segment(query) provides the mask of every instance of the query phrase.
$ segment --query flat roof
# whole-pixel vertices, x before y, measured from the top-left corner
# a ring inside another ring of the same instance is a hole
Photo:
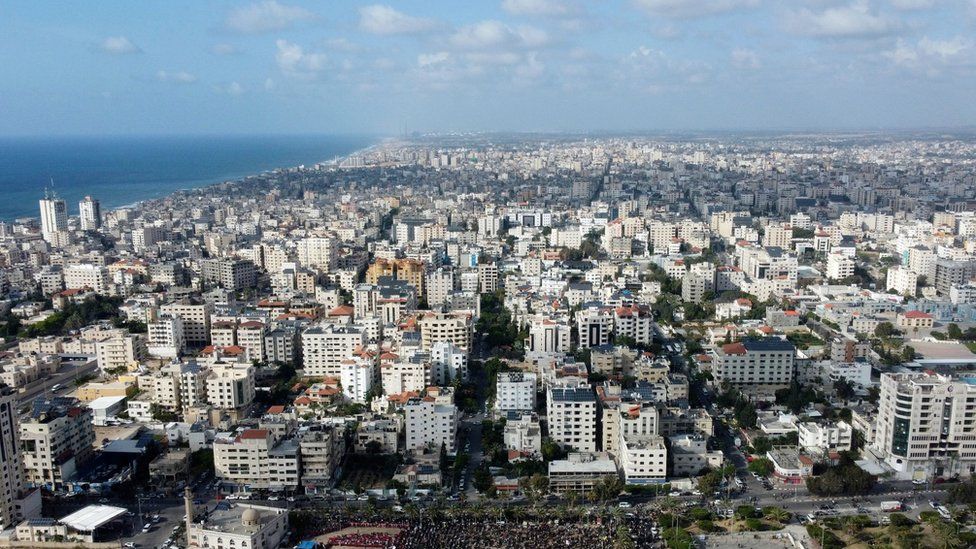
[[[95,399],[88,404],[89,408],[94,409],[106,409],[128,398],[124,396],[103,396]]]
[[[79,510],[61,519],[60,522],[78,531],[90,532],[124,514],[128,511],[124,508],[105,505],[90,505]]]

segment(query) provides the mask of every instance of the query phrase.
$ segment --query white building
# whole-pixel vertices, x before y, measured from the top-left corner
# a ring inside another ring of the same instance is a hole
[[[345,359],[340,362],[340,380],[343,393],[352,401],[358,403],[365,403],[367,396],[372,388],[375,372],[375,366],[373,360],[367,358],[357,357]]]
[[[466,380],[468,375],[468,357],[467,350],[456,345],[450,341],[439,341],[430,346],[431,366],[431,377],[433,382],[439,385],[448,385],[457,379]]]
[[[592,389],[587,385],[575,387],[549,387],[547,391],[547,420],[550,436],[554,441],[563,446],[567,446],[582,452],[595,452],[597,447],[597,435],[596,399]]]
[[[251,404],[255,395],[255,371],[252,365],[245,363],[238,363],[234,364],[216,364],[211,367],[211,374],[206,380],[207,399],[211,405],[218,409],[227,410],[234,410],[243,408]]]
[[[302,337],[303,365],[305,377],[339,377],[341,361],[353,357],[355,352],[367,344],[366,333],[360,328],[356,326],[340,326],[330,324],[312,327],[303,332]]]
[[[773,337],[758,339],[747,339],[739,343],[723,345],[716,350],[713,371],[714,379],[719,383],[726,381],[734,385],[788,385],[794,376],[795,347],[789,341]]]
[[[888,269],[886,277],[886,290],[890,291],[893,290],[901,295],[912,297],[916,295],[918,274],[908,268],[900,266],[893,266]]]
[[[522,412],[535,410],[537,391],[537,374],[529,372],[517,371],[513,372],[502,372],[498,374],[496,382],[495,409],[502,413],[510,411]]]
[[[976,469],[976,385],[968,378],[958,378],[925,372],[917,373],[882,374],[874,448],[888,465],[904,477],[924,478],[947,477],[956,474],[971,475]]]
[[[625,483],[638,485],[645,484],[663,483],[667,476],[667,450],[663,436],[645,436],[641,437],[621,435],[618,462],[625,478]]]
[[[79,208],[80,228],[85,231],[95,231],[99,229],[102,223],[100,205],[99,201],[89,196],[85,196],[83,200],[79,202]]]
[[[826,278],[833,280],[841,280],[853,276],[855,268],[855,260],[839,252],[833,252],[828,255],[826,271]]]
[[[148,353],[156,357],[167,358],[178,358],[186,349],[183,323],[180,317],[164,315],[151,322],[147,323],[148,342],[147,347]]]
[[[285,539],[288,532],[288,510],[280,507],[267,507],[247,504],[215,509],[208,512],[205,519],[195,522],[187,522],[187,546],[198,549],[277,549]]]
[[[454,454],[457,449],[457,432],[459,417],[459,412],[453,401],[453,393],[447,392],[444,394],[410,399],[404,407],[405,413],[406,449],[412,451],[428,449],[437,451],[443,446],[449,454]]]
[[[609,309],[593,307],[581,310],[576,315],[576,321],[579,340],[579,347],[584,349],[609,344],[613,325],[613,315]]]
[[[104,295],[109,295],[111,288],[111,279],[107,267],[89,264],[81,264],[67,267],[64,272],[65,289],[81,289],[88,288],[96,293]]]
[[[39,201],[41,222],[41,230],[43,239],[48,243],[55,244],[59,238],[59,234],[68,230],[68,218],[66,205],[65,201],[54,196],[46,196]]]
[[[801,448],[810,454],[827,455],[833,452],[847,451],[851,449],[853,430],[851,425],[843,421],[839,421],[835,424],[821,424],[810,422],[801,422],[797,424],[799,438],[798,443]]]

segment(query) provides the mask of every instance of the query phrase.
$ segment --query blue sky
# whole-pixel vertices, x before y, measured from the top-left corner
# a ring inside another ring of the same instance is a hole
[[[976,125],[976,0],[470,0],[373,3],[330,0],[52,2],[7,0],[0,7],[0,135],[235,133],[398,133],[406,131],[634,131],[664,129],[811,129],[952,127]]]

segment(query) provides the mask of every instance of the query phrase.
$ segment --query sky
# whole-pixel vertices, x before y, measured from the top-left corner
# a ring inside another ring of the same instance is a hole
[[[326,0],[191,1],[163,0],[72,2],[4,0],[0,5],[0,136],[199,134],[373,133],[496,131],[597,132],[668,130],[744,130],[950,128],[976,125],[976,0],[433,0],[379,3]]]

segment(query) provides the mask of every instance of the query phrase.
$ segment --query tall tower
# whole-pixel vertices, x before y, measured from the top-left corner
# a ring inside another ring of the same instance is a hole
[[[64,200],[57,197],[56,194],[50,191],[46,191],[44,198],[39,201],[40,207],[41,226],[43,239],[50,243],[56,243],[58,240],[58,233],[67,231],[68,225],[68,221],[66,204]]]
[[[100,228],[102,223],[101,219],[100,204],[98,200],[94,199],[90,196],[86,196],[79,204],[80,224],[82,230],[87,231],[94,231]]]
[[[184,499],[186,519],[185,520],[185,527],[187,539],[186,540],[186,546],[190,547],[191,543],[190,539],[192,526],[194,518],[193,492],[188,485],[184,490]]]
[[[4,385],[0,385],[0,528],[5,529],[13,527],[23,518],[23,512],[18,509],[23,489],[23,470],[19,444],[19,429],[17,413],[17,392]]]

